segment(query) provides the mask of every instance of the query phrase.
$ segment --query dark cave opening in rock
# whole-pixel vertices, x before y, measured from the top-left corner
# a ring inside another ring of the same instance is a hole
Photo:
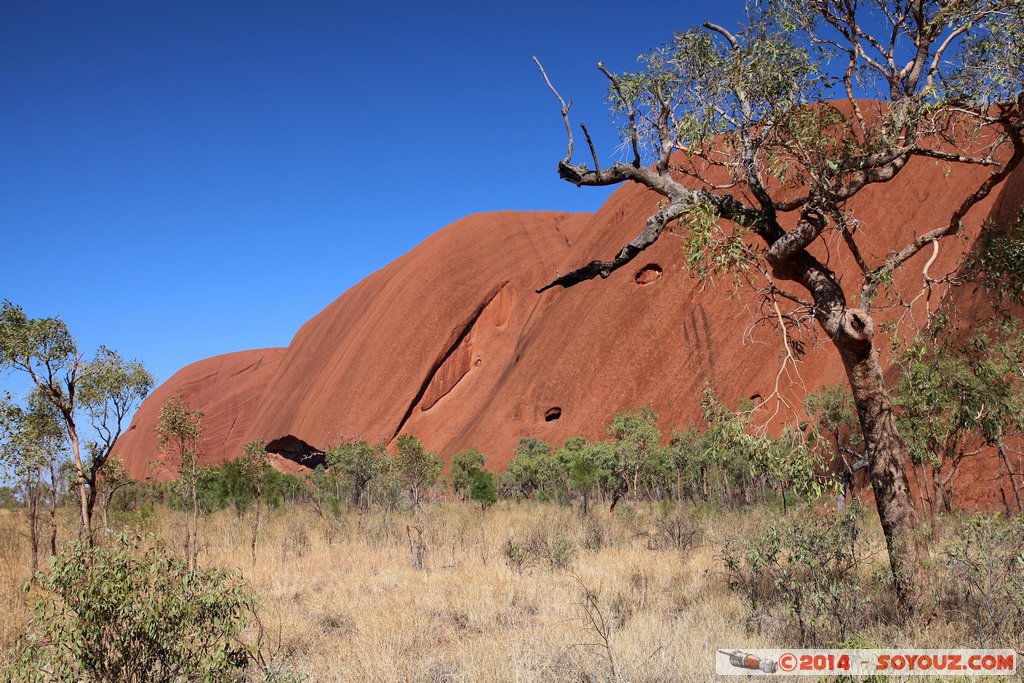
[[[303,466],[313,469],[325,463],[325,453],[321,450],[292,435],[287,435],[269,442],[266,447],[266,452],[276,454]]]
[[[550,422],[557,421],[561,416],[562,411],[560,407],[552,407],[545,412],[544,418],[546,422]]]

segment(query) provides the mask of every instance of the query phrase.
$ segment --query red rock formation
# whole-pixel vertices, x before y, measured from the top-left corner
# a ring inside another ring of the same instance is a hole
[[[162,406],[167,399],[179,396],[187,400],[203,412],[203,429],[199,446],[206,464],[218,464],[239,456],[251,430],[251,417],[264,397],[264,390],[284,355],[285,349],[272,348],[246,351],[217,356],[194,363],[176,373],[153,392],[142,404],[125,434],[119,439],[116,452],[123,456],[130,476],[141,479],[153,476],[161,480],[172,477],[177,470],[177,462],[171,462],[161,454],[154,429]]]
[[[454,223],[350,289],[300,329],[287,349],[228,355],[195,364],[175,375],[146,401],[121,449],[137,477],[155,452],[153,425],[163,398],[183,389],[207,414],[206,458],[213,463],[238,456],[246,439],[280,440],[281,451],[319,450],[353,435],[390,442],[400,433],[413,433],[444,456],[474,445],[482,449],[496,468],[506,464],[520,436],[534,436],[553,443],[578,434],[599,438],[616,409],[651,403],[661,416],[665,431],[695,422],[701,393],[710,381],[730,403],[756,395],[771,397],[777,386],[791,406],[799,407],[802,395],[822,385],[845,381],[835,350],[818,335],[797,368],[780,374],[782,346],[774,330],[752,324],[764,314],[748,290],[733,291],[728,278],[716,283],[698,281],[686,272],[678,237],[670,234],[610,278],[535,294],[535,288],[593,258],[607,258],[633,237],[656,207],[659,198],[638,186],[621,187],[596,214],[500,213],[474,215]],[[878,259],[888,247],[945,221],[966,188],[976,186],[985,170],[955,168],[948,174],[946,164],[915,158],[894,181],[864,190],[851,205],[861,219],[859,235],[868,257]],[[972,238],[989,212],[1012,213],[1023,203],[1024,173],[1020,173],[967,216],[965,235]],[[921,268],[931,252],[915,256],[895,278],[898,289],[912,296],[922,287]],[[971,242],[945,241],[931,274],[950,272]],[[853,264],[838,243],[831,240],[826,258],[843,277],[854,278]],[[250,371],[232,374],[243,358],[263,363]]]

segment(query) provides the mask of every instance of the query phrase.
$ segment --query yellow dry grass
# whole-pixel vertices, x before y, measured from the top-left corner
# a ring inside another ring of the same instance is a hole
[[[627,509],[613,518],[599,512],[585,520],[571,510],[551,505],[502,503],[484,513],[471,504],[443,503],[428,508],[423,518],[428,552],[426,570],[413,569],[406,534],[407,514],[377,512],[324,519],[301,507],[272,511],[261,533],[257,563],[249,557],[250,519],[227,510],[201,520],[201,565],[237,567],[259,597],[265,644],[288,668],[316,681],[603,681],[616,679],[626,681],[706,680],[712,676],[715,648],[772,646],[763,638],[745,633],[743,605],[725,587],[719,555],[720,543],[752,522],[740,513],[719,513],[704,520],[705,541],[694,549],[651,550],[646,536],[658,511],[646,505]],[[30,595],[21,591],[28,568],[28,543],[21,533],[22,517],[0,510],[0,646],[6,651],[28,618]],[[553,569],[541,560],[516,573],[508,564],[501,550],[507,539],[549,541],[560,535],[581,546],[570,569]],[[153,518],[127,520],[159,542],[177,545],[177,515],[160,509]],[[597,609],[585,610],[587,592],[595,596]],[[74,535],[70,519],[63,538]]]

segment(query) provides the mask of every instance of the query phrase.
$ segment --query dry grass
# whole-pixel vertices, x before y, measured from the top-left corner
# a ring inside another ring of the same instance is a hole
[[[433,506],[426,512],[427,570],[412,569],[403,514],[374,513],[323,520],[304,508],[273,512],[261,535],[258,562],[252,565],[248,550],[249,521],[228,510],[202,519],[200,564],[238,567],[259,597],[266,642],[289,667],[318,681],[599,681],[610,680],[647,681],[706,680],[711,674],[715,647],[768,646],[767,641],[744,633],[742,604],[725,588],[716,546],[726,530],[738,527],[738,515],[720,515],[708,522],[707,543],[691,550],[650,550],[646,536],[657,513],[653,508],[635,508],[612,519],[600,513],[585,521],[571,511],[551,505],[502,503],[484,514],[474,506],[452,503]],[[0,510],[0,647],[10,647],[27,618],[30,596],[20,590],[27,573],[27,542],[20,534],[21,517]],[[581,547],[570,569],[556,570],[539,561],[518,574],[508,567],[501,549],[508,538],[541,542],[560,534]],[[165,510],[141,524],[157,541],[177,545],[176,515]],[[585,610],[588,592],[595,596],[594,622],[607,624],[602,634]]]
[[[665,548],[665,543],[651,543],[660,515],[655,505],[620,506],[614,518],[598,512],[585,520],[571,510],[553,505],[501,503],[485,513],[470,504],[446,503],[428,507],[424,519],[428,553],[426,570],[413,570],[406,532],[406,514],[377,512],[323,519],[304,507],[273,510],[261,534],[258,561],[252,565],[249,555],[250,519],[225,510],[200,521],[200,565],[234,567],[241,571],[259,598],[265,645],[285,667],[314,681],[704,681],[713,677],[714,649],[780,647],[770,636],[747,633],[744,606],[726,584],[720,554],[725,540],[749,538],[764,521],[766,511],[687,512],[703,538],[694,548]],[[28,543],[21,532],[23,518],[0,509],[0,663],[28,617],[31,594],[22,590],[28,567]],[[569,569],[553,569],[541,558],[517,573],[507,563],[502,549],[509,537],[527,547],[544,547],[560,536],[572,540],[580,549]],[[880,643],[925,646],[961,645],[959,632],[934,621],[910,633],[894,626],[866,636]],[[178,546],[177,514],[162,509],[148,519],[137,515],[124,521],[158,542]],[[75,528],[69,515],[63,538],[73,538]]]

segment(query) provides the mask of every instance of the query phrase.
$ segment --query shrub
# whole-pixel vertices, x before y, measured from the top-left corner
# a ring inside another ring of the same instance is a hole
[[[571,568],[575,562],[578,551],[576,543],[570,538],[558,533],[547,548],[546,557],[547,562],[551,570],[566,570]]]
[[[508,565],[515,573],[520,574],[529,566],[533,564],[535,558],[525,545],[518,542],[514,539],[508,538],[503,546],[502,551]]]
[[[470,489],[470,495],[472,500],[480,503],[482,509],[485,510],[497,502],[497,489],[495,483],[493,473],[486,471],[479,470],[473,474]]]
[[[968,519],[958,530],[945,552],[948,574],[944,594],[947,612],[962,617],[979,647],[999,642],[1019,649],[1024,642],[1024,518],[1017,517],[1007,522],[991,515],[980,515]]]
[[[239,678],[249,659],[249,650],[237,638],[254,613],[253,599],[242,580],[232,572],[217,569],[189,571],[185,562],[161,547],[138,553],[138,540],[120,536],[110,546],[92,547],[80,542],[52,560],[52,572],[37,577],[44,594],[35,602],[34,615],[14,652],[14,664],[4,677],[8,681],[142,681],[231,680]]]
[[[730,587],[742,594],[747,604],[749,627],[759,627],[766,622],[778,621],[782,637],[796,637],[801,644],[811,646],[830,645],[842,642],[863,631],[867,626],[883,619],[880,610],[881,604],[893,604],[893,600],[878,600],[876,594],[883,585],[882,579],[865,574],[867,554],[862,534],[862,506],[854,504],[842,512],[831,511],[821,515],[804,515],[795,519],[784,519],[774,523],[752,538],[739,544],[727,544],[724,556]]]
[[[654,527],[652,532],[644,534],[647,539],[647,545],[650,550],[676,550],[691,549],[699,545],[703,537],[703,528],[688,514],[680,507],[675,506],[669,501],[663,501],[659,508],[659,513],[654,522]]]

